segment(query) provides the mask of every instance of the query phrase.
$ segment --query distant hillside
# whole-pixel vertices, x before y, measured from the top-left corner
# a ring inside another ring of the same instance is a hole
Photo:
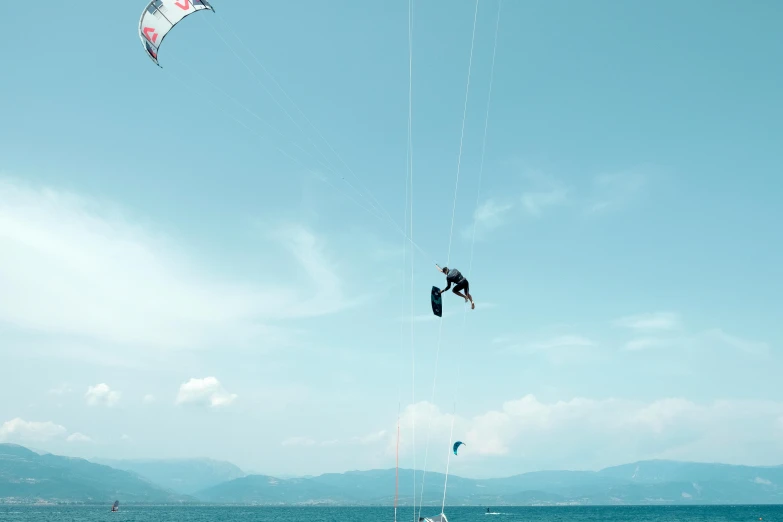
[[[446,505],[484,505],[488,506],[582,504],[783,504],[783,466],[769,467],[739,466],[661,461],[645,461],[595,471],[547,471],[528,473],[506,478],[478,480],[449,476]],[[267,476],[253,475],[230,481],[194,494],[205,502],[278,505],[289,504],[391,505],[394,499],[395,469],[320,475],[316,477],[285,480]],[[442,501],[444,474],[427,472],[423,505],[439,508]],[[413,471],[400,469],[400,505],[410,505],[413,492]],[[420,488],[423,472],[417,471],[416,480]]]
[[[264,475],[240,476],[214,485],[221,478],[243,473],[237,467],[227,463],[207,460],[163,461],[113,461],[127,471],[83,460],[46,454],[41,455],[17,445],[0,444],[0,502],[32,502],[39,501],[84,502],[161,503],[201,502],[227,504],[288,505],[392,505],[394,501],[395,469],[323,474],[318,476],[283,479]],[[644,461],[596,471],[540,471],[503,478],[480,480],[449,475],[446,506],[466,505],[499,507],[512,505],[701,504],[783,504],[783,466],[761,467],[662,461]],[[439,512],[441,506],[445,475],[428,471],[424,485],[423,514]],[[410,507],[414,492],[414,471],[399,470],[399,505]],[[415,472],[417,504],[424,475],[420,470]],[[173,492],[191,490],[200,484],[214,482],[190,496]]]
[[[184,494],[191,494],[221,483],[246,476],[242,470],[232,463],[207,459],[135,460],[90,459],[94,462],[110,466],[117,469],[134,472],[156,484],[176,492]]]
[[[80,459],[46,454],[41,455],[18,445],[8,444],[0,444],[0,502],[32,502],[40,500],[70,502],[103,502],[109,504],[118,499],[122,502],[174,503],[192,499],[166,490],[134,474]]]
[[[251,475],[246,477],[224,483],[195,494],[201,500],[207,502],[226,504],[296,505],[317,504],[348,505],[356,503],[348,491],[326,484],[320,484],[310,479],[289,479],[285,480],[263,475]]]

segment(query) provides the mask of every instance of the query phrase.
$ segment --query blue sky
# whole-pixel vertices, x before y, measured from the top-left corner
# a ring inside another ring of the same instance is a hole
[[[773,2],[590,2],[504,3],[500,19],[482,183],[478,185],[498,2],[479,2],[450,258],[449,245],[475,3],[461,0],[413,2],[413,239],[427,254],[411,249],[397,229],[353,203],[349,183],[364,187],[400,226],[406,227],[406,166],[408,115],[408,6],[406,2],[299,2],[234,4],[215,0],[216,13],[198,13],[182,21],[165,39],[158,68],[146,57],[135,31],[144,2],[116,2],[84,10],[75,5],[16,3],[11,8],[0,86],[0,388],[0,439],[60,453],[89,457],[210,457],[230,460],[251,471],[288,474],[393,467],[398,398],[402,401],[401,466],[422,466],[429,425],[428,470],[443,471],[450,433],[468,443],[449,470],[467,476],[496,476],[548,468],[592,469],[642,458],[671,458],[757,464],[783,463],[783,412],[781,311],[783,131],[781,5]],[[434,400],[430,404],[440,326],[429,310],[429,287],[446,285],[433,262],[469,271],[473,223],[477,228],[470,287],[478,307],[465,316],[460,298],[446,296]]]

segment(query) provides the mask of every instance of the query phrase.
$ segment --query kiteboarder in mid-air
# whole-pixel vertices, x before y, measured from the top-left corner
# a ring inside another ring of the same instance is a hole
[[[471,295],[469,292],[469,282],[457,269],[453,268],[450,270],[446,267],[440,268],[437,264],[436,266],[440,272],[446,274],[447,286],[440,292],[442,293],[448,291],[452,284],[455,283],[453,293],[465,299],[466,303],[469,299],[471,303],[471,308],[475,310],[475,304]],[[465,293],[464,295],[459,291],[464,289]]]

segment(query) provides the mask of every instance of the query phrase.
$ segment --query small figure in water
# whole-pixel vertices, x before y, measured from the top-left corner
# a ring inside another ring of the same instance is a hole
[[[471,295],[469,292],[469,282],[457,269],[453,268],[450,270],[446,267],[440,268],[438,265],[438,269],[443,273],[446,274],[447,286],[440,292],[442,293],[448,291],[452,284],[455,283],[453,293],[465,299],[466,303],[470,299],[472,309],[475,309],[475,304]],[[465,289],[465,296],[459,291]]]

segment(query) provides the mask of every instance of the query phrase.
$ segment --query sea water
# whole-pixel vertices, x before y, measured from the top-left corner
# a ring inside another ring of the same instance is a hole
[[[96,522],[101,521],[126,522],[394,522],[393,508],[288,507],[152,506],[120,505],[120,512],[112,513],[109,506],[34,506],[0,505],[0,522]],[[701,522],[783,522],[783,506],[624,506],[514,507],[495,507],[490,510],[498,514],[486,514],[486,507],[456,507],[445,510],[450,522],[674,522],[678,521]],[[397,522],[418,522],[411,508],[399,508]],[[424,508],[421,516],[435,515],[438,509],[428,511]]]

